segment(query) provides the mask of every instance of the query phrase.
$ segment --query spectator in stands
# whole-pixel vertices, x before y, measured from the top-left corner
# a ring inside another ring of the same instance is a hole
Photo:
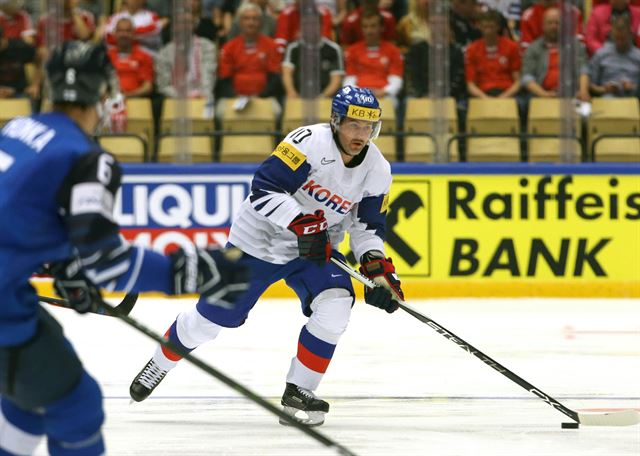
[[[0,25],[0,98],[7,98],[24,97],[27,84],[25,72],[25,65],[34,61],[36,52],[35,48],[19,38],[10,38],[5,35],[4,30]]]
[[[300,25],[301,19],[300,4],[300,0],[296,0],[293,4],[287,6],[282,10],[278,16],[276,25],[275,40],[279,47],[279,51],[283,53],[288,43],[292,42],[300,38]],[[317,10],[321,20],[320,32],[323,37],[331,39],[333,34],[332,25],[332,18],[331,13],[326,7],[318,6]]]
[[[196,0],[189,0],[192,15],[196,22],[195,31],[196,35],[210,40],[216,42],[218,34],[218,27],[213,23],[211,13],[212,9],[205,5],[208,1]],[[174,13],[175,0],[146,0],[146,8],[150,11],[156,14],[161,22],[165,23],[162,29],[161,36],[163,45],[172,40],[172,20]],[[183,6],[185,2],[184,1],[175,5]]]
[[[92,38],[95,31],[95,19],[91,13],[78,7],[78,0],[63,0],[62,15],[62,36],[59,38],[63,41],[78,40],[88,40]],[[46,45],[46,35],[48,27],[53,27],[57,18],[51,17],[44,15],[38,22],[36,43],[39,48]]]
[[[491,10],[481,15],[480,26],[482,34],[482,38],[471,43],[466,49],[465,76],[467,83],[467,88],[471,96],[482,98],[496,97],[501,98],[507,98],[515,96],[520,88],[520,76],[521,62],[520,51],[517,43],[499,34],[501,17],[496,11]]]
[[[338,44],[323,37],[317,36],[318,43],[317,43],[319,63],[319,83],[318,92],[310,95],[314,97],[319,96],[331,98],[333,97],[342,84],[342,79],[344,75],[343,56],[341,48]],[[287,97],[292,98],[297,98],[301,95],[302,77],[301,67],[302,63],[304,48],[302,40],[298,40],[288,45],[286,52],[284,61],[282,65],[282,75],[283,83]]]
[[[186,60],[185,74],[179,74],[176,56],[176,43],[172,41],[162,48],[156,60],[156,79],[158,91],[168,97],[175,97],[182,96],[179,89],[182,82],[186,84],[186,96],[190,98],[200,98],[213,99],[213,92],[216,76],[216,48],[214,43],[207,39],[195,35],[195,31],[198,21],[191,12],[183,12],[174,27],[184,27],[192,32],[188,56],[182,57]]]
[[[216,29],[216,39],[212,41],[217,41],[221,36],[225,36],[228,31],[224,27],[224,14],[222,8],[225,0],[202,0],[202,19],[210,21]],[[233,20],[233,17],[229,19]]]
[[[28,12],[23,9],[23,0],[8,0],[0,3],[0,25],[4,31],[4,37],[12,39],[22,39],[29,44],[34,44],[35,40],[35,32],[31,18]]]
[[[225,44],[220,55],[219,80],[219,95],[223,97],[250,96],[269,97],[278,96],[281,92],[281,78],[280,73],[281,57],[274,40],[260,33],[263,12],[260,7],[253,3],[245,3],[238,10],[240,35]]]
[[[93,15],[95,23],[94,41],[99,41],[104,37],[104,33],[106,22],[108,17],[104,8],[104,2],[101,0],[79,0],[78,6],[82,9],[89,12]]]
[[[99,19],[105,16],[104,1],[100,0],[79,0],[78,5],[80,8],[91,13],[96,21],[98,23]]]
[[[455,41],[463,50],[472,42],[481,38],[482,34],[476,26],[476,20],[478,13],[478,6],[476,0],[452,0],[450,10],[450,27]]]
[[[417,43],[424,42],[431,43],[431,36],[429,24],[429,0],[409,0],[409,13],[399,21],[396,28],[397,36],[397,42],[400,47],[405,49]]]
[[[534,41],[543,34],[543,17],[546,10],[553,7],[560,8],[558,0],[538,0],[538,2],[525,10],[522,15],[520,26],[521,37],[520,40],[521,46],[524,50]],[[574,22],[575,34],[581,41],[583,38],[582,32],[583,28],[582,24],[583,22],[582,15],[577,7],[571,6],[574,16]]]
[[[161,47],[168,43],[172,38],[172,20],[174,13],[175,0],[145,0],[144,5],[145,9],[156,14],[158,18],[163,24],[160,34],[161,38]],[[123,4],[128,0],[122,0]],[[186,2],[183,0],[180,3]]]
[[[393,44],[382,39],[383,25],[384,20],[382,15],[376,10],[364,12],[361,18],[361,26],[364,39],[349,47],[346,52],[346,76],[344,80],[344,85],[355,85],[365,88],[370,88],[378,98],[385,97],[396,97],[403,86],[404,65],[402,56],[399,49]]]
[[[62,6],[61,13],[62,24],[57,23],[58,18],[46,14],[39,19],[37,27],[36,44],[37,49],[36,54],[35,69],[31,83],[24,91],[34,100],[40,99],[40,91],[44,77],[43,63],[48,59],[48,51],[47,46],[57,44],[56,42],[50,43],[47,42],[48,34],[51,31],[61,30],[61,34],[52,33],[49,36],[55,40],[67,41],[74,40],[89,40],[94,36],[95,28],[95,21],[93,15],[89,12],[78,7],[78,0],[62,0]]]
[[[196,22],[195,29],[195,35],[209,40],[215,43],[218,37],[218,28],[212,20],[211,15],[207,15],[205,12],[203,2],[202,0],[191,0],[191,9],[193,17]]]
[[[594,94],[606,97],[626,97],[635,96],[640,80],[640,49],[634,46],[630,18],[624,15],[616,17],[611,27],[611,41],[604,44],[596,53],[590,61],[590,71],[591,89]]]
[[[249,2],[256,4],[262,11],[262,22],[260,33],[266,36],[272,37],[275,35],[276,27],[276,20],[269,10],[269,4],[268,0],[246,0]],[[228,36],[229,39],[234,38],[240,33],[239,20],[237,15],[233,20]]]
[[[220,10],[222,17],[222,27],[219,32],[219,36],[221,40],[225,40],[227,38],[230,31],[233,20],[237,15],[237,11],[242,1],[243,0],[221,0]]]
[[[492,9],[498,11],[508,22],[509,29],[513,31],[517,28],[517,24],[521,18],[521,4],[520,0],[480,0],[480,3],[488,10]]]
[[[597,5],[592,11],[587,24],[586,37],[586,43],[589,54],[592,55],[608,41],[612,23],[617,17],[624,16],[630,18],[631,29],[635,38],[636,46],[640,46],[640,7],[630,5],[628,0],[612,0],[607,4]]]
[[[363,40],[362,17],[366,14],[376,13],[381,16],[383,21],[382,32],[382,39],[386,41],[395,41],[396,37],[396,22],[394,16],[389,12],[379,7],[379,0],[362,0],[361,5],[349,14],[343,22],[340,42],[343,46],[347,46]]]
[[[560,13],[557,8],[549,8],[544,12],[543,21],[543,35],[532,43],[527,49],[524,56],[522,74],[522,85],[530,95],[538,97],[557,97],[560,76],[559,61],[559,43]],[[576,58],[576,72],[579,76],[577,82],[578,87],[577,98],[582,101],[590,100],[589,91],[589,79],[585,46],[576,39],[574,45],[577,53]]]
[[[143,50],[135,41],[135,35],[133,23],[129,17],[123,17],[117,22],[114,32],[117,45],[109,49],[108,54],[111,61],[114,67],[119,80],[121,92],[127,97],[137,97],[150,95],[153,89],[154,70],[153,65],[153,59],[150,54]]]
[[[334,26],[340,26],[343,22],[347,15],[347,0],[316,0],[316,5],[326,7],[331,13],[333,20]]]
[[[432,50],[430,44],[424,40],[411,45],[407,54],[406,69],[408,76],[408,92],[410,96],[417,97],[428,97],[430,92],[429,83],[430,79],[429,64],[429,55]],[[449,44],[449,95],[459,101],[466,100],[468,96],[467,88],[465,79],[464,62],[464,54],[458,45],[452,42]]]
[[[116,25],[120,18],[125,17],[130,17],[134,25],[136,40],[141,46],[154,55],[160,48],[162,44],[161,34],[162,30],[169,22],[168,18],[160,18],[157,13],[144,8],[145,0],[126,0],[121,11],[111,16],[108,20],[105,29],[106,39],[109,44],[114,45],[115,41],[114,31]]]
[[[479,0],[481,11],[485,12],[489,10],[496,10],[502,17],[502,22],[501,33],[510,38],[516,41],[519,37],[519,24],[521,17],[521,4],[520,0]]]

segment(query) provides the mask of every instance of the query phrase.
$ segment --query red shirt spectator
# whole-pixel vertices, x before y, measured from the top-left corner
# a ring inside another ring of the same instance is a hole
[[[361,20],[363,11],[363,7],[359,7],[348,15],[344,21],[342,26],[342,30],[340,42],[344,45],[349,45],[357,42],[363,39],[363,35],[361,27]],[[382,9],[378,9],[378,11],[382,17],[383,23],[382,39],[388,41],[395,41],[396,37],[396,23],[395,19],[391,13]]]
[[[9,5],[3,6],[4,10],[0,10],[0,25],[4,30],[4,36],[8,38],[23,39],[27,39],[32,38],[35,32],[30,16],[26,11],[20,9],[12,11],[5,9],[9,7]]]
[[[384,88],[387,84],[389,75],[394,75],[399,77],[403,77],[404,71],[403,58],[398,48],[394,45],[386,41],[381,41],[378,47],[368,48],[363,40],[346,49],[346,72],[347,76],[356,76],[357,80],[356,84],[361,87],[376,89]]]
[[[548,70],[546,75],[542,83],[543,89],[550,92],[557,91],[559,84],[559,53],[557,47],[549,47]]]
[[[493,47],[488,47],[483,39],[477,40],[470,44],[466,49],[465,76],[467,82],[473,82],[484,92],[494,89],[506,90],[514,83],[513,73],[519,71],[521,67],[521,59],[519,47],[517,43],[500,35],[497,39],[497,45]]]
[[[67,14],[63,13],[62,18],[62,36],[60,37],[62,41],[79,40],[85,40],[91,37],[95,31],[95,23],[93,15],[89,12],[78,8],[74,8]],[[47,28],[53,25],[53,20],[46,15],[38,20],[36,43],[37,47],[41,47],[45,45]],[[78,29],[74,22],[75,18],[79,18],[89,32],[88,36],[84,36]]]
[[[119,79],[121,90],[125,95],[129,95],[130,93],[140,89],[145,81],[152,85],[154,76],[153,63],[153,59],[149,53],[145,51],[135,44],[129,53],[121,53],[114,47],[110,48],[108,52],[109,57],[115,69]]]
[[[152,52],[158,51],[162,44],[161,33],[163,28],[166,23],[166,19],[161,19],[155,12],[142,8],[144,0],[127,0],[127,4],[122,11],[109,17],[105,27],[106,40],[108,44],[114,45],[116,40],[114,33],[116,25],[121,18],[127,17],[132,21],[137,42],[143,47]]]
[[[126,96],[142,96],[149,95],[153,89],[154,69],[154,64],[153,59],[150,54],[141,49],[135,42],[134,26],[130,18],[121,18],[116,25],[115,32],[116,42],[116,46],[109,49],[108,54],[118,76],[122,93]]]
[[[260,95],[265,90],[269,73],[280,73],[281,58],[276,45],[272,39],[260,34],[254,43],[247,43],[242,35],[235,38],[226,43],[221,50],[219,68],[219,79],[232,78],[233,91],[237,95]]]
[[[614,4],[604,4],[596,6],[592,11],[587,24],[586,37],[586,43],[587,49],[590,55],[594,54],[599,49],[600,49],[608,38],[611,29],[612,17],[625,14],[629,16],[631,27],[633,33],[636,46],[640,47],[640,7],[633,6],[629,5],[629,0],[611,0],[616,4],[620,5],[614,9]]]
[[[355,85],[372,89],[376,97],[396,96],[402,87],[404,70],[404,64],[401,52],[395,45],[381,39],[382,31],[382,16],[375,12],[367,12],[362,17],[361,24],[365,40],[360,41],[348,48],[345,54],[346,68],[346,76],[343,85]]]
[[[284,8],[278,16],[276,26],[275,39],[282,53],[288,43],[295,41],[300,39],[300,14],[298,2]],[[332,38],[332,16],[329,9],[319,5],[317,8],[321,21],[320,28],[320,32],[323,37],[330,39]]]
[[[539,0],[541,1],[528,8],[523,12],[520,25],[521,37],[520,42],[522,47],[525,48],[532,42],[543,34],[542,26],[544,13],[548,8],[554,7],[559,8],[558,3],[553,0]],[[574,14],[575,33],[582,42],[583,39],[582,15],[576,6],[572,7]]]

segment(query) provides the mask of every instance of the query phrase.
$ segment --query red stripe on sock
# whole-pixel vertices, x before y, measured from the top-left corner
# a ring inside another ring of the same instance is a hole
[[[321,373],[325,373],[331,360],[330,358],[324,358],[319,356],[315,354],[310,351],[300,343],[298,345],[297,357],[303,365],[316,372]]]
[[[181,356],[171,351],[167,348],[165,346],[161,346],[162,353],[170,360],[176,362],[181,360],[182,358]],[[169,338],[170,329],[168,329],[164,336],[164,338],[168,340]]]

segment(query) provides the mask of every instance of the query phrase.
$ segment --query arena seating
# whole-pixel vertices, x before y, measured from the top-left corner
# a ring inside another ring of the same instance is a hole
[[[467,133],[494,134],[502,134],[517,135],[520,131],[517,105],[515,99],[511,98],[499,99],[494,98],[488,99],[473,98],[469,100],[469,108],[467,122]],[[467,142],[467,161],[505,161],[509,162],[520,161],[520,145],[518,137],[502,137],[486,138],[470,137]]]

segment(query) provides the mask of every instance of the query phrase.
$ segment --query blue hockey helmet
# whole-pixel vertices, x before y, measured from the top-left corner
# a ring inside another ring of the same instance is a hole
[[[52,55],[46,65],[47,82],[49,86],[51,101],[55,103],[68,103],[89,106],[100,102],[108,87],[113,88],[115,73],[104,45],[80,41],[67,41],[53,51]]]
[[[381,126],[381,117],[382,111],[376,97],[370,89],[351,86],[345,86],[337,92],[332,101],[331,124],[334,131],[339,130],[340,124],[344,118],[350,118],[372,122],[375,124],[370,138],[372,140],[378,136]]]

